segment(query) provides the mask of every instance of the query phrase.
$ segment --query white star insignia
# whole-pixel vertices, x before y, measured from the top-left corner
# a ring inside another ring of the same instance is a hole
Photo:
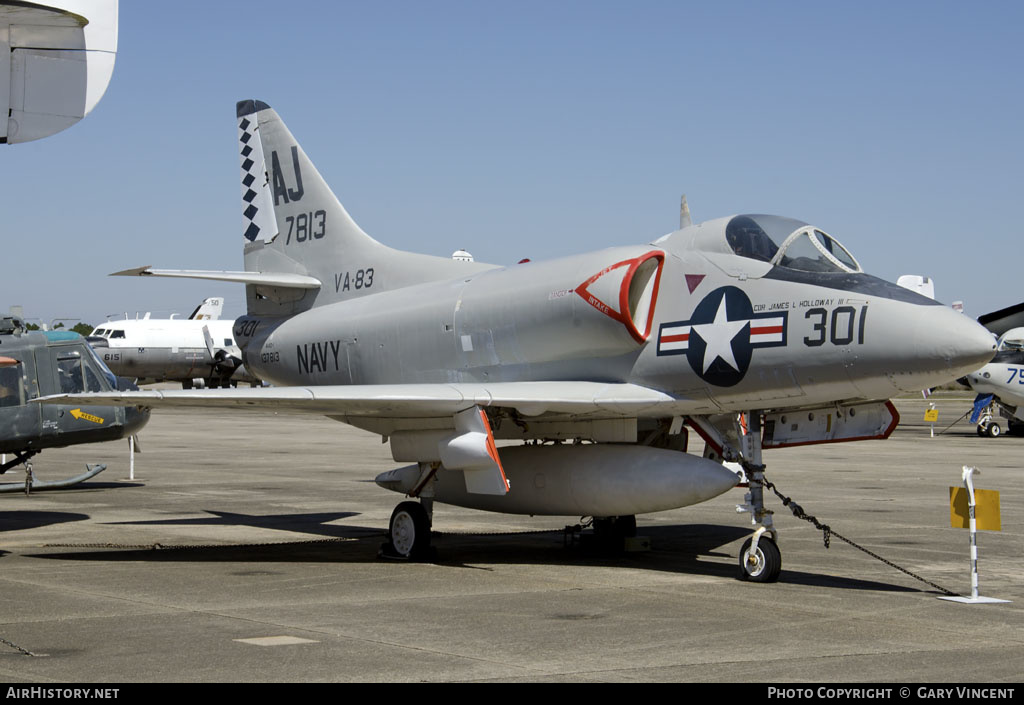
[[[716,358],[720,358],[735,370],[739,371],[739,367],[733,354],[732,341],[749,322],[745,320],[741,321],[729,321],[727,316],[726,303],[726,297],[723,295],[713,323],[692,326],[692,330],[696,332],[706,343],[703,366],[703,372],[706,373]]]

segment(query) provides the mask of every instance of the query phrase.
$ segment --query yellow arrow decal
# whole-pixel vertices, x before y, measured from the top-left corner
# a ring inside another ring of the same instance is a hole
[[[103,418],[83,412],[79,409],[74,409],[70,411],[71,415],[77,419],[89,421],[94,423],[101,424],[105,421]]]

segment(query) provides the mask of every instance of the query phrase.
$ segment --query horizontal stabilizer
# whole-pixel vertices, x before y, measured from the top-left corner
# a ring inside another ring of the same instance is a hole
[[[265,286],[305,289],[317,289],[321,287],[321,282],[313,277],[299,274],[237,271],[176,270],[152,269],[149,265],[113,273],[109,276],[147,276],[197,279],[222,281]]]

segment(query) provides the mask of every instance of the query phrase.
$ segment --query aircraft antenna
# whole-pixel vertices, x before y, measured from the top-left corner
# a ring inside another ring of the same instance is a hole
[[[691,225],[692,222],[686,196],[684,193],[681,197],[680,207],[679,228],[682,229]]]

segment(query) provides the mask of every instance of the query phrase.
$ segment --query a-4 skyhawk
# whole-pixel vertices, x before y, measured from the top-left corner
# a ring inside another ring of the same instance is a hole
[[[631,532],[637,515],[705,501],[737,485],[722,459],[741,461],[751,482],[747,505],[757,529],[739,553],[744,578],[774,581],[782,563],[762,489],[762,447],[886,437],[898,422],[889,397],[943,383],[978,368],[994,354],[993,337],[976,322],[929,299],[865,273],[847,250],[823,230],[791,218],[744,214],[688,226],[653,241],[548,261],[504,267],[396,251],[370,238],[352,220],[276,113],[264,103],[249,100],[237,104],[243,202],[245,272],[130,270],[124,274],[182,276],[245,283],[248,313],[235,321],[234,334],[247,368],[274,388],[207,391],[198,396],[185,390],[100,395],[102,401],[149,407],[185,405],[256,407],[323,414],[385,437],[395,461],[410,464],[377,477],[378,484],[411,497],[398,505],[390,522],[390,544],[399,556],[422,557],[429,545],[433,502],[521,514],[590,516],[598,530]],[[686,454],[687,424],[707,442],[706,458]]]

